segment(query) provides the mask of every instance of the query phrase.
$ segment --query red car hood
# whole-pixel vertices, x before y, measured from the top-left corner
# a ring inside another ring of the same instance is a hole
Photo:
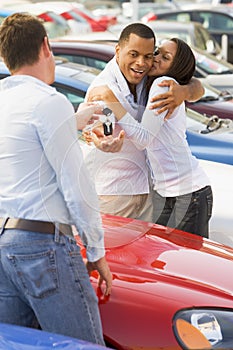
[[[233,281],[231,277],[233,269],[233,249],[201,237],[191,234],[150,223],[146,223],[141,221],[106,215],[102,217],[105,230],[105,244],[107,253],[106,255],[107,259],[115,278],[122,280],[126,279],[129,282],[139,282],[143,285],[145,281],[148,282],[159,281],[166,284],[172,284],[184,288],[188,288],[232,300],[233,292]],[[149,288],[146,293],[151,293]]]
[[[110,297],[105,297],[97,286],[97,274],[93,273],[91,280],[99,298],[99,304],[105,339],[115,348],[119,350],[153,350],[157,349],[176,350],[181,348],[178,344],[173,331],[173,318],[180,310],[206,308],[214,309],[219,308],[228,308],[232,311],[233,293],[233,281],[232,277],[233,265],[233,249],[195,235],[157,225],[136,220],[104,215],[103,220],[105,235],[106,257],[113,276],[113,285]]]

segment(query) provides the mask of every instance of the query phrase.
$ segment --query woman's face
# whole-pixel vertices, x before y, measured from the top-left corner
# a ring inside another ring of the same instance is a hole
[[[154,56],[154,62],[152,67],[148,74],[150,76],[159,76],[166,75],[173,62],[174,58],[176,54],[177,46],[175,42],[168,40],[166,40],[162,42],[162,44],[158,47],[157,51]]]

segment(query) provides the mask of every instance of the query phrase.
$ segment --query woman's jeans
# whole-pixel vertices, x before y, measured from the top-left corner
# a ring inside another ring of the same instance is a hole
[[[210,186],[205,187],[192,193],[175,197],[163,197],[159,195],[155,190],[153,196],[153,203],[154,209],[153,222],[162,225],[174,228],[199,235],[208,238],[209,234],[209,221],[212,214],[213,200],[212,190]]]
[[[0,322],[30,327],[40,326],[45,331],[61,334],[99,344],[104,345],[102,330],[98,307],[98,301],[91,283],[78,246],[73,237],[67,237],[59,233],[54,234],[48,234],[9,229],[3,231],[0,237]]]

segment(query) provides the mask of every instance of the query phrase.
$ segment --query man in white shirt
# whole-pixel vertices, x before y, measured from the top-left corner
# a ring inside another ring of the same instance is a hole
[[[110,153],[112,148],[107,148],[108,152],[103,152],[103,148],[92,150],[85,159],[95,181],[97,193],[100,201],[100,208],[103,213],[107,213],[140,219],[147,221],[152,221],[152,214],[153,210],[152,201],[150,193],[150,170],[148,169],[145,151],[138,150],[134,144],[129,138],[125,137],[121,151],[114,153]],[[146,88],[147,75],[151,68],[153,63],[155,46],[155,36],[151,28],[141,23],[133,23],[124,28],[120,36],[119,42],[116,46],[116,55],[106,66],[104,70],[99,74],[89,87],[86,97],[95,101],[95,97],[92,93],[93,88],[102,85],[108,85],[113,92],[126,109],[134,118],[140,122],[147,100],[148,92]],[[196,79],[192,79],[191,84],[184,86],[177,85],[170,81],[164,82],[164,85],[170,85],[171,87],[169,92],[157,96],[153,98],[154,103],[154,108],[160,107],[160,113],[168,110],[167,118],[169,117],[176,106],[185,100],[195,100],[201,97],[203,93],[203,89],[200,82]],[[113,121],[115,125],[113,137],[116,137],[122,129],[116,121]]]
[[[0,185],[0,248],[1,252],[0,273],[0,322],[32,327],[38,324],[44,330],[77,338],[104,345],[102,330],[97,299],[90,282],[88,273],[95,269],[99,272],[99,285],[106,281],[105,295],[111,292],[111,274],[105,259],[104,237],[96,192],[83,161],[82,153],[77,139],[76,118],[72,105],[65,97],[49,85],[54,81],[55,63],[46,32],[38,18],[25,14],[15,14],[5,19],[0,28],[0,52],[12,76],[1,80],[0,93],[0,166],[1,170]],[[87,256],[87,263],[85,267],[80,251],[72,234],[71,225],[75,226],[86,248]]]

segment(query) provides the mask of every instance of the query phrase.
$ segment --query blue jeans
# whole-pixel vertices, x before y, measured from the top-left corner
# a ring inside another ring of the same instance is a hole
[[[174,228],[199,235],[203,237],[208,238],[209,234],[209,221],[212,215],[213,199],[212,190],[210,186],[205,187],[192,193],[175,197],[161,197],[155,190],[153,196],[153,204],[154,208],[153,221],[158,224]]]
[[[0,322],[35,328],[38,323],[42,330],[65,335],[99,344],[104,345],[101,323],[98,306],[98,300],[90,281],[87,271],[82,259],[79,248],[72,237],[67,237],[59,233],[51,234],[37,233],[13,229],[4,230],[0,237]]]

